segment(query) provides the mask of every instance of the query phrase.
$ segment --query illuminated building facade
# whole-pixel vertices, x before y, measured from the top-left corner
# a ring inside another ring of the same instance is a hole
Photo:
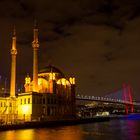
[[[13,37],[12,49],[14,48],[14,52],[16,52],[16,54],[11,53],[12,57],[11,74],[11,85],[10,96],[8,97],[0,97],[0,122],[9,123],[14,123],[20,121],[20,122],[29,121],[39,121],[60,120],[67,120],[74,119],[75,117],[75,79],[74,77],[66,78],[64,74],[57,68],[51,65],[49,65],[43,69],[39,71],[38,68],[38,51],[39,47],[38,34],[38,29],[36,25],[33,31],[34,31],[34,39],[32,43],[33,51],[33,81],[28,74],[25,78],[25,82],[24,86],[25,88],[25,92],[21,93],[16,96],[15,97],[16,69],[16,57],[17,51],[15,45],[16,47],[16,38],[15,31]],[[12,50],[10,51],[13,52]],[[13,57],[14,54],[14,59]]]
[[[75,78],[72,78],[66,79],[64,75],[60,70],[53,66],[49,65],[40,71],[38,75],[38,92],[32,92],[33,88],[33,81],[31,81],[29,75],[25,78],[25,93],[18,94],[18,114],[20,114],[22,118],[25,117],[24,119],[27,120],[48,120],[73,119],[75,116]]]

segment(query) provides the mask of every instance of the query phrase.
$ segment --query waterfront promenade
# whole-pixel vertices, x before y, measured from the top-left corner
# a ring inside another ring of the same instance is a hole
[[[34,122],[29,122],[10,124],[6,124],[0,125],[0,131],[9,130],[23,129],[34,128],[52,127],[60,126],[71,125],[83,124],[88,123],[98,122],[109,121],[110,119],[111,118],[106,116],[104,117],[100,117],[86,118],[71,120],[66,120],[50,121]]]

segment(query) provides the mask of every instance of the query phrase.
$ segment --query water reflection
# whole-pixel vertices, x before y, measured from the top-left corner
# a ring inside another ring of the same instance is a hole
[[[50,140],[57,140],[55,139],[60,140],[79,140],[83,139],[81,137],[81,132],[82,132],[80,127],[78,126],[67,126],[65,127],[51,128],[37,129],[36,128],[35,133],[37,136],[37,140],[47,139]]]
[[[134,121],[130,120],[132,121],[127,121],[127,131],[129,135],[130,139],[131,139],[135,140],[140,139],[140,133],[139,132],[140,126],[136,123],[136,121]],[[137,122],[139,122],[140,125],[140,121],[138,121]]]
[[[28,129],[26,130],[22,130],[10,131],[4,132],[7,134],[5,135],[6,139],[4,140],[34,140],[34,130],[32,129]]]
[[[124,120],[114,120],[112,121],[104,122],[79,125],[72,126],[56,127],[49,128],[31,129],[22,130],[8,131],[0,132],[0,140],[127,140],[139,140],[140,138],[139,129],[140,131],[140,121]]]
[[[64,126],[66,127],[49,128],[32,129],[21,130],[9,131],[0,132],[0,140],[57,140],[55,139],[60,140],[82,140],[82,134],[81,127],[79,126]]]

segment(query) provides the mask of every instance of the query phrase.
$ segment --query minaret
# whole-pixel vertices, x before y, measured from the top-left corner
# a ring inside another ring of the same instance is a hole
[[[14,28],[12,40],[12,44],[11,55],[12,60],[11,61],[11,76],[10,91],[10,95],[11,97],[15,97],[16,82],[16,57],[17,53],[16,44],[16,33],[15,28]]]
[[[36,23],[36,21],[34,27],[33,31],[34,35],[34,39],[32,43],[33,51],[33,90],[34,92],[38,92],[38,51],[39,47],[38,34],[38,29]]]

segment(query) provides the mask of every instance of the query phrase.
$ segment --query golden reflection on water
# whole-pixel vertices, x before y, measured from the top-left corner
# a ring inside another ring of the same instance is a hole
[[[47,128],[33,129],[17,130],[1,132],[0,135],[0,140],[82,140],[82,131],[80,127],[81,126],[65,126],[63,127]]]
[[[56,127],[46,128],[30,129],[20,130],[6,131],[0,132],[0,140],[93,140],[97,139],[104,140],[118,140],[121,138],[123,138],[131,140],[140,140],[140,136],[139,132],[140,128],[140,121],[118,120],[111,120],[113,121],[98,123],[84,124],[80,125],[70,126],[66,126]]]
[[[38,140],[46,139],[47,140],[81,140],[82,134],[81,128],[77,126],[68,126],[64,127],[59,127],[54,129],[50,128],[52,129],[46,128],[48,129],[42,129],[36,130],[36,132],[38,135]]]
[[[32,129],[28,129],[24,130],[17,130],[13,131],[15,130],[9,131],[7,131],[5,137],[6,139],[4,140],[34,140],[34,130]]]

